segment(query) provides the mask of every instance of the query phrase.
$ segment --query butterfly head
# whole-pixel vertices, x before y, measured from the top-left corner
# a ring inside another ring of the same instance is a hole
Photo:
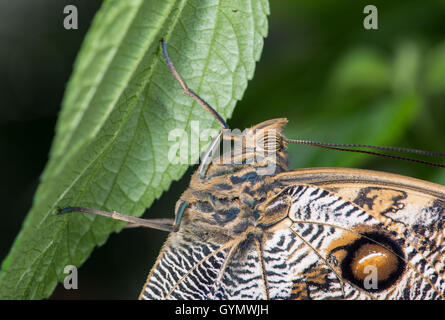
[[[247,167],[253,168],[259,175],[266,176],[274,175],[280,172],[288,170],[286,143],[281,131],[288,120],[284,118],[279,118],[262,122],[241,132],[239,129],[223,129],[220,134],[209,147],[203,159],[199,173],[201,180],[207,180],[219,176],[236,172]]]

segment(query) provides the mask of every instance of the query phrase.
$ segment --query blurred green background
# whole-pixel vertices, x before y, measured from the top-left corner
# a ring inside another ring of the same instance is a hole
[[[231,128],[244,128],[271,118],[286,117],[290,120],[285,132],[288,138],[319,140],[327,142],[390,145],[444,152],[445,126],[445,1],[334,1],[272,1],[268,37],[265,41],[262,57],[242,101],[238,103],[229,124]],[[0,178],[0,199],[2,207],[0,229],[0,261],[5,257],[31,204],[40,174],[46,162],[65,85],[71,73],[74,59],[93,16],[100,6],[102,1],[19,0],[11,1],[0,0],[0,7]],[[156,230],[130,229],[111,235],[106,245],[97,249],[79,270],[79,289],[68,291],[59,286],[53,295],[54,299],[136,298],[167,234]],[[323,166],[356,167],[387,171],[445,184],[445,170],[405,162],[301,146],[290,146],[291,168]],[[181,181],[176,182],[148,211],[150,217],[172,217],[176,200],[187,186],[194,168],[190,168]],[[63,28],[63,7],[68,4],[77,5],[79,12],[79,30],[68,31]],[[364,30],[363,25],[363,8],[368,4],[376,5],[379,13],[378,30]]]

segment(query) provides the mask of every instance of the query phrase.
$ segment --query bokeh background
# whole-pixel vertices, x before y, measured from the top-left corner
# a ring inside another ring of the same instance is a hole
[[[342,143],[358,143],[399,146],[445,152],[445,0],[413,1],[341,1],[281,0],[272,2],[268,36],[265,41],[263,54],[243,99],[239,102],[229,123],[232,128],[244,128],[270,118],[287,117],[290,121],[284,133],[290,138]],[[1,208],[0,237],[0,261],[6,256],[29,208],[48,154],[66,82],[71,74],[73,62],[92,19],[102,2],[97,0],[13,0],[0,0],[0,204]],[[52,299],[132,299],[136,298],[167,234],[156,230],[130,229],[112,235],[104,246],[97,248],[79,271],[79,289],[68,291],[59,286],[53,295]],[[303,146],[290,146],[291,168],[322,166],[356,167],[393,172],[445,184],[445,170],[405,162]],[[154,203],[147,213],[151,217],[172,217],[176,200],[187,186],[193,167]],[[68,4],[75,4],[79,11],[79,29],[68,31],[63,28],[63,7]],[[364,6],[374,4],[379,11],[378,30],[363,29]]]

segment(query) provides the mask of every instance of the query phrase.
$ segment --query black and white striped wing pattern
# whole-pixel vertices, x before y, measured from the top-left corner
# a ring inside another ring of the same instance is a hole
[[[240,243],[223,246],[215,246],[204,243],[182,241],[174,245],[167,245],[160,258],[150,274],[141,294],[140,299],[178,299],[182,300],[227,299],[265,299],[264,291],[263,270],[259,262],[260,252],[254,248],[250,248],[250,243],[245,249],[239,250]]]
[[[310,185],[287,186],[275,197],[266,203],[262,214],[267,215],[280,210],[284,212],[283,218],[267,226],[257,226],[239,238],[221,245],[204,242],[200,243],[193,239],[186,239],[179,233],[172,235],[153,269],[141,294],[141,299],[443,299],[445,295],[444,269],[445,261],[442,242],[444,237],[444,207],[433,201],[429,207],[399,207],[400,211],[383,214],[372,212],[325,189]],[[405,215],[410,218],[400,219]]]
[[[187,299],[196,300],[209,299],[216,296],[215,287],[219,272],[223,265],[227,255],[225,251],[219,246],[210,245],[207,243],[198,243],[197,241],[183,238],[179,241],[171,240],[177,244],[166,245],[161,255],[149,276],[148,280],[140,297],[142,299],[179,299],[183,300]]]

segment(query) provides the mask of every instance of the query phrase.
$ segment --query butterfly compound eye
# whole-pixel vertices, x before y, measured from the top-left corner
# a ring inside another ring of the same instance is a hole
[[[405,269],[405,265],[403,252],[398,244],[388,236],[380,233],[369,233],[349,245],[345,248],[347,253],[341,264],[342,275],[345,279],[363,289],[372,292],[377,292],[387,289],[397,281],[403,273]]]
[[[280,150],[282,145],[282,140],[280,132],[279,132],[274,129],[270,130],[259,130],[256,134],[256,146],[258,150],[263,150],[267,152],[276,152]]]

